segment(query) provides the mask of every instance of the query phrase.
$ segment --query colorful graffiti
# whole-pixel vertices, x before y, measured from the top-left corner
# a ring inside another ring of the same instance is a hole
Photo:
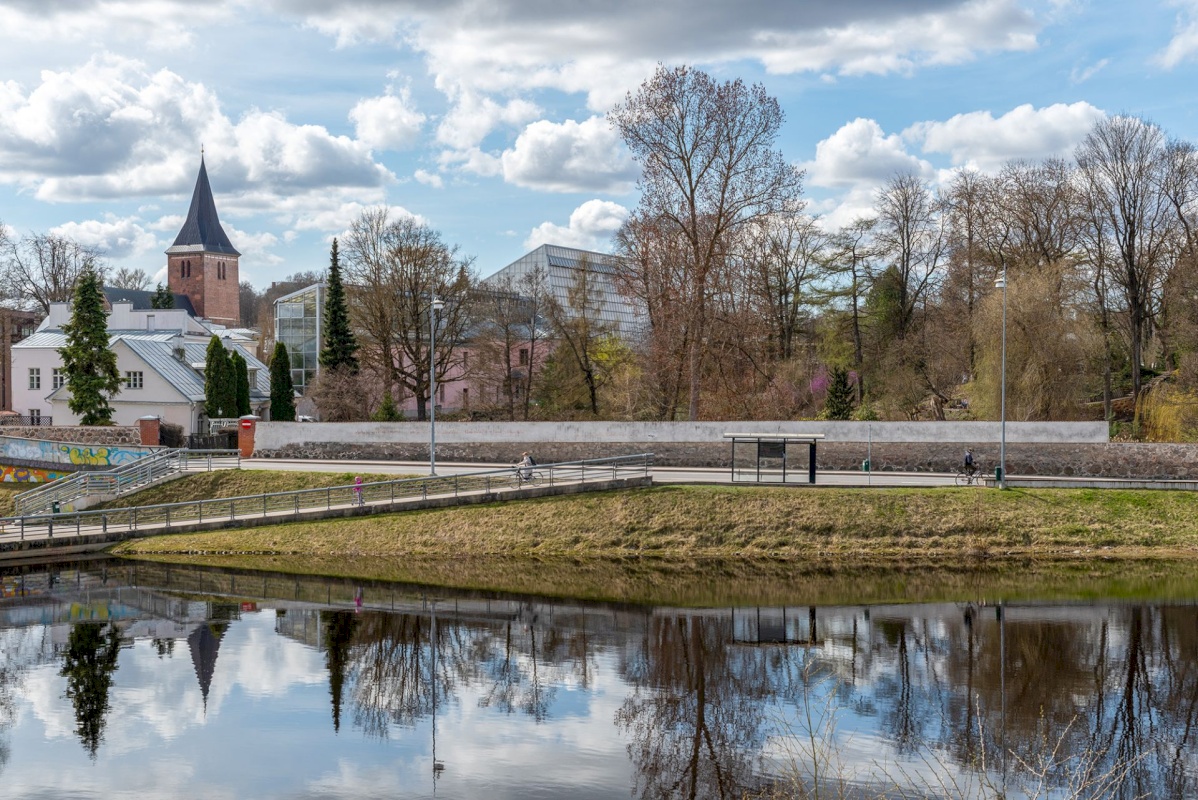
[[[59,451],[66,455],[67,463],[78,465],[103,466],[114,466],[137,460],[149,452],[144,448],[128,449],[110,446],[101,447],[73,444],[59,444]]]
[[[33,462],[48,465],[60,464],[64,466],[116,466],[134,461],[153,452],[152,448],[133,445],[92,445],[0,436],[0,465],[10,461]]]
[[[0,465],[0,482],[37,483],[50,481],[69,476],[72,473],[18,466]]]

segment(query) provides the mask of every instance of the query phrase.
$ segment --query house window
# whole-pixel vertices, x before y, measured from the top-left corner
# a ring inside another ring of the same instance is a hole
[[[35,426],[41,424],[41,409],[30,409],[29,414],[29,418],[30,424]]]
[[[445,401],[445,394],[446,392],[444,383],[441,383],[438,387],[438,396],[439,394],[438,403],[443,405]]]
[[[124,374],[124,387],[127,389],[139,389],[143,388],[143,371],[126,371]]]
[[[54,368],[52,371],[52,389],[56,390],[62,387],[66,384],[66,377],[65,370],[58,368]]]
[[[520,348],[518,355],[518,361],[520,366],[527,366],[529,363],[529,348]]]
[[[40,368],[29,368],[29,378],[28,389],[37,390],[41,388],[41,379]]]

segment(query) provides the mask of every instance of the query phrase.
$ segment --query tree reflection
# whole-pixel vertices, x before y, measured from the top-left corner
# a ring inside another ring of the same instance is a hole
[[[617,723],[631,735],[628,751],[638,772],[634,792],[643,797],[735,797],[751,784],[755,756],[762,742],[762,702],[770,686],[762,649],[741,646],[731,652],[732,628],[726,621],[689,617],[653,618],[638,651],[631,652],[623,672],[634,688],[617,715]]]
[[[77,726],[75,731],[93,759],[103,736],[106,715],[109,709],[109,692],[117,665],[120,643],[120,635],[116,627],[101,623],[86,622],[72,625],[60,675],[67,678],[66,697],[73,702]]]
[[[345,610],[322,614],[324,618],[326,651],[326,666],[329,672],[330,690],[334,730],[339,732],[344,688],[350,664],[350,650],[356,625],[356,615]]]

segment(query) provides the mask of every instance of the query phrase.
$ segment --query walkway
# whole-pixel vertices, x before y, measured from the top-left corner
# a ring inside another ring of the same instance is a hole
[[[434,508],[591,491],[598,491],[651,485],[652,455],[639,455],[537,466],[532,481],[519,480],[512,468],[374,482],[355,485],[169,504],[4,518],[0,520],[0,560],[43,557],[50,551],[61,554],[96,551],[122,540],[171,533],[181,533],[358,516],[399,511]]]

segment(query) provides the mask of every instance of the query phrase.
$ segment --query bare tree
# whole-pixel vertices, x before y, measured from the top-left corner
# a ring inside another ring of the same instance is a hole
[[[1102,219],[1112,238],[1117,259],[1112,262],[1110,277],[1123,293],[1128,321],[1133,398],[1140,395],[1144,345],[1153,317],[1153,297],[1160,283],[1175,218],[1169,198],[1163,190],[1162,172],[1166,165],[1164,135],[1158,127],[1139,118],[1127,116],[1114,116],[1098,122],[1077,149],[1076,159],[1085,181],[1091,205]]]
[[[698,418],[707,317],[714,272],[725,267],[732,236],[744,224],[787,207],[801,192],[802,173],[773,148],[784,118],[780,105],[761,85],[746,86],[741,80],[719,83],[706,73],[684,66],[670,69],[660,64],[655,74],[609,113],[609,118],[642,168],[640,209],[648,219],[660,220],[677,228],[686,246],[684,264],[687,273],[683,308],[688,318],[689,419]]]
[[[415,396],[419,420],[426,419],[430,388],[430,338],[434,299],[444,300],[444,308],[436,314],[436,353],[433,359],[436,378],[443,386],[446,375],[463,371],[463,349],[471,317],[469,303],[474,280],[470,270],[471,260],[458,256],[458,248],[445,243],[438,232],[411,217],[391,220],[385,207],[365,210],[353,224],[342,245],[351,315],[359,334],[361,360],[385,378],[386,390],[396,387]]]
[[[130,290],[147,290],[151,283],[151,276],[141,269],[123,267],[118,269],[109,280],[109,285],[115,288]]]
[[[49,313],[50,302],[68,302],[79,277],[89,269],[95,270],[103,281],[105,269],[97,250],[64,237],[53,234],[32,234],[8,242],[4,248],[0,270],[0,283],[8,300],[20,308],[39,307],[45,313]]]
[[[939,277],[942,261],[947,253],[947,240],[939,205],[931,191],[917,175],[901,174],[893,177],[880,192],[877,201],[877,219],[875,235],[879,250],[887,256],[895,272],[896,301],[894,329],[898,339],[903,340],[912,329],[918,304],[923,301]]]

